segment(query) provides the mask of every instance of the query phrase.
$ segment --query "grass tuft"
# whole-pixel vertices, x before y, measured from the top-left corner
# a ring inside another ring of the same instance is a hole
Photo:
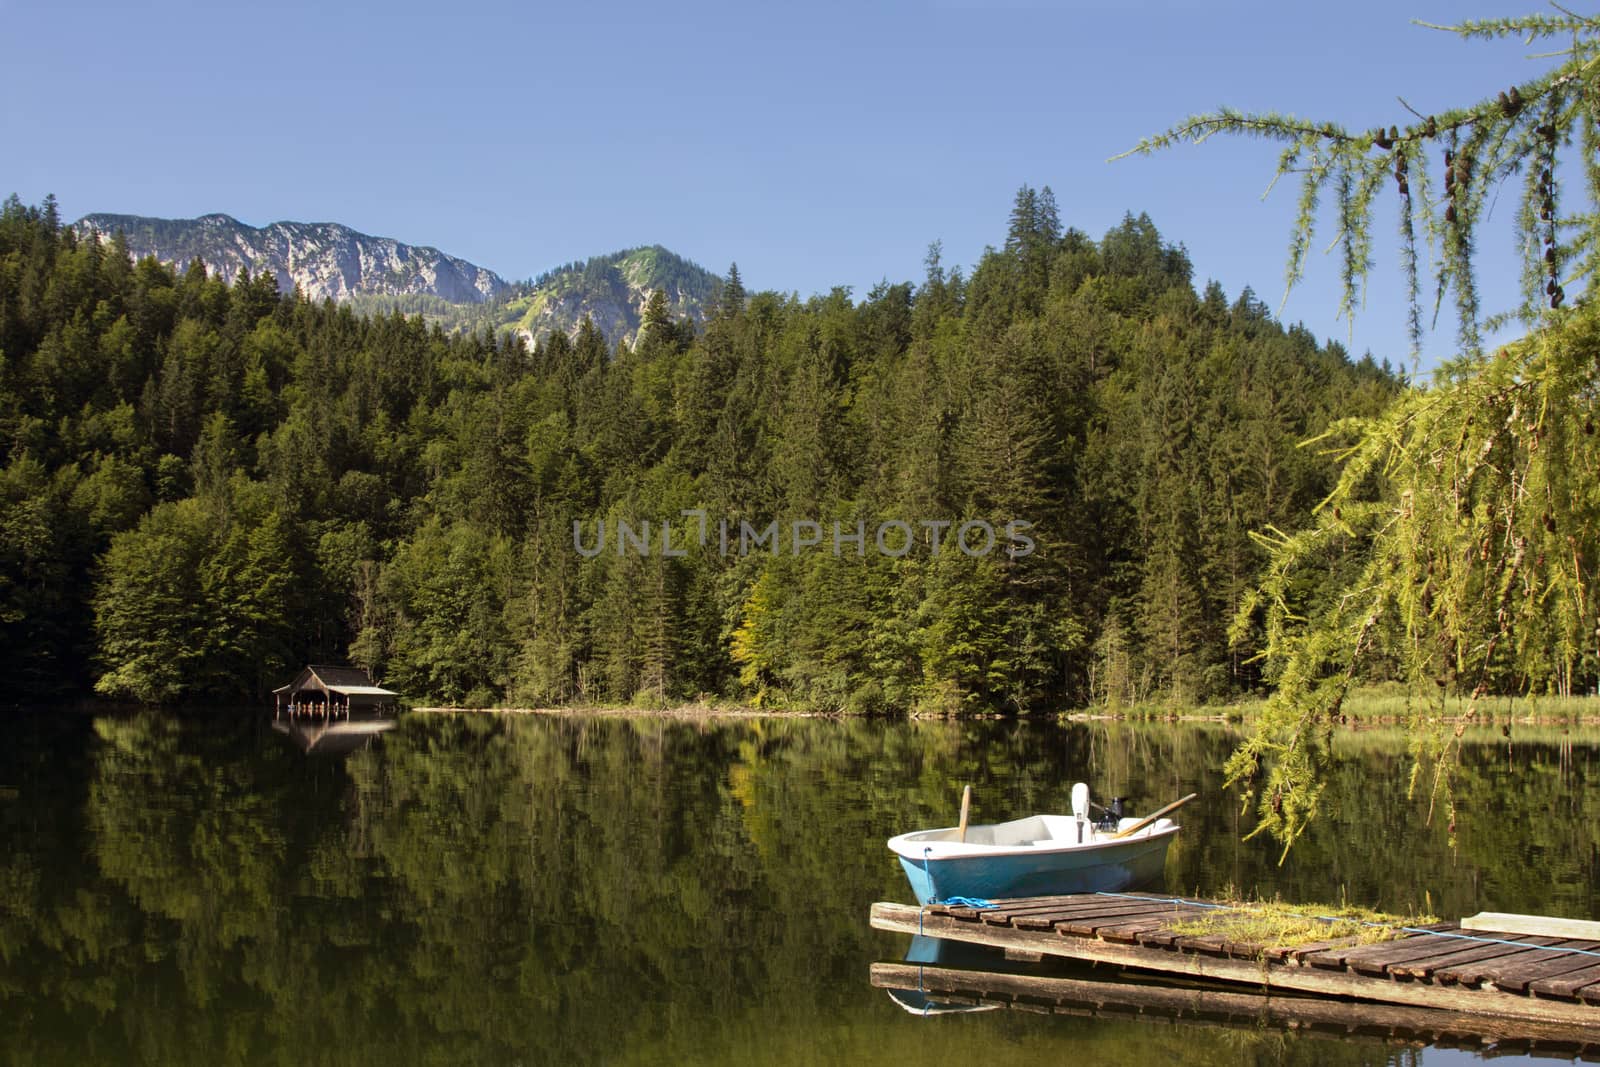
[[[1435,917],[1427,915],[1400,916],[1349,905],[1300,905],[1271,902],[1225,901],[1228,907],[1199,918],[1172,925],[1168,928],[1182,936],[1215,939],[1261,948],[1290,948],[1315,942],[1353,938],[1359,943],[1374,943],[1403,936],[1404,928],[1438,921]]]

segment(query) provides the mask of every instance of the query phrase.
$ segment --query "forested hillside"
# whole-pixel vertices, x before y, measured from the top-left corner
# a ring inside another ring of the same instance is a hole
[[[400,295],[356,294],[347,300],[359,314],[382,315],[398,311],[409,316],[418,315],[452,335],[491,330],[497,337],[520,336],[525,344],[537,344],[553,332],[564,332],[571,340],[587,318],[610,343],[634,343],[651,297],[660,291],[672,316],[701,324],[721,285],[716,275],[658,245],[621,251],[563,265],[530,281],[513,284],[484,303],[455,303],[424,294]]]
[[[1060,226],[1050,191],[1019,191],[1004,242],[964,277],[930,255],[923,281],[799,299],[744,291],[733,271],[702,330],[654,300],[634,345],[611,348],[591,324],[538,342],[448,336],[417,318],[357,313],[280,294],[271,279],[174,272],[62,228],[53,208],[6,203],[0,217],[0,647],[12,700],[98,692],[150,701],[257,697],[305,661],[354,660],[412,699],[454,702],[676,701],[704,694],[847,710],[1056,708],[1073,703],[1216,699],[1260,686],[1246,648],[1228,646],[1226,623],[1263,559],[1249,531],[1301,525],[1332,483],[1331,462],[1298,444],[1340,415],[1378,413],[1400,388],[1389,370],[1278,324],[1248,290],[1231,301],[1213,284],[1196,293],[1187,256],[1139,215],[1097,239]],[[781,552],[722,550],[717,528],[779,524]],[[672,555],[619,542],[617,522],[673,526]],[[1001,531],[1000,548],[979,556],[950,550],[955,530],[979,519]],[[880,552],[872,531],[902,521],[915,535],[908,551]],[[1026,521],[1033,552],[1006,553],[1005,524]],[[790,530],[814,521],[823,543],[794,551]],[[702,544],[684,510],[703,510],[711,533]],[[614,536],[593,553],[601,520]]]
[[[121,236],[135,259],[151,257],[183,274],[196,260],[230,280],[242,270],[272,276],[283,293],[297,288],[313,301],[328,299],[351,304],[359,313],[420,315],[452,334],[493,329],[498,334],[518,333],[530,345],[556,330],[573,337],[586,316],[612,344],[635,339],[650,295],[660,289],[674,315],[700,322],[720,283],[716,275],[658,245],[639,247],[565,264],[528,281],[510,283],[493,272],[435,249],[366,234],[336,223],[277,222],[257,228],[220,213],[187,220],[100,213],[85,216],[70,227],[78,238]]]

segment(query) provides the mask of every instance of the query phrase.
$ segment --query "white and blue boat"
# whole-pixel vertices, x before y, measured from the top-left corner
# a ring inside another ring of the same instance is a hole
[[[890,838],[887,846],[897,855],[919,905],[961,898],[985,900],[1092,892],[1113,892],[1160,883],[1168,849],[1180,827],[1170,819],[1152,816],[1115,819],[1115,829],[1089,819],[1088,787],[1080,782],[1072,788],[1073,815],[1043,814],[1001,823],[915,831]],[[1191,799],[1192,795],[1156,813],[1159,817]]]

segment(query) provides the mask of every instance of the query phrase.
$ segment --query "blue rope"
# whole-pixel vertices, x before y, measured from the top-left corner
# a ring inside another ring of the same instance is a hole
[[[1510,946],[1522,949],[1533,949],[1600,958],[1600,951],[1562,947],[1558,945],[1536,945],[1525,942],[1458,932],[1428,930],[1424,928],[1407,926],[1394,928],[1408,934],[1459,940],[1475,943]],[[1248,912],[1251,908],[1175,897],[1160,898],[1137,894],[1098,891],[1095,895],[1145,901],[1162,904],[1186,905],[1200,908]],[[1314,915],[1309,918],[1331,923],[1342,921],[1355,922],[1361,926],[1379,927],[1387,924],[1329,916]]]
[[[1446,931],[1434,931],[1410,927],[1399,927],[1405,932],[1417,935],[1427,935],[1441,938],[1463,940],[1478,943],[1504,945],[1527,949],[1534,949],[1596,957],[1600,957],[1600,951],[1571,948],[1563,948],[1557,945],[1536,945],[1525,942]],[[1367,925],[1383,925],[1381,924],[1363,924]]]
[[[1108,891],[1096,891],[1094,895],[1142,901],[1161,904],[1188,905],[1203,908],[1225,910],[1246,910],[1235,906],[1203,901],[1191,900],[1178,897],[1166,898],[1152,897],[1144,894],[1124,893]]]

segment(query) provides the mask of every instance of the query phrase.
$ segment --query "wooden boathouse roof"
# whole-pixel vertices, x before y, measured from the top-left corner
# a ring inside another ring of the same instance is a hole
[[[342,696],[364,696],[397,698],[400,694],[375,685],[366,669],[350,666],[308,665],[289,683],[274,690],[277,695],[290,695],[307,690],[317,690],[327,693],[336,693]]]

